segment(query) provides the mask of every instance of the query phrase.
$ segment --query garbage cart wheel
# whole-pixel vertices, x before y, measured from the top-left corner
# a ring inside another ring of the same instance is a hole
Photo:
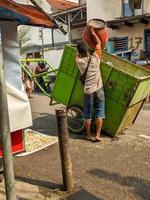
[[[77,105],[70,105],[68,106],[67,107],[67,116],[68,128],[70,132],[74,133],[79,134],[83,133],[84,128],[83,113],[83,108],[81,106]]]

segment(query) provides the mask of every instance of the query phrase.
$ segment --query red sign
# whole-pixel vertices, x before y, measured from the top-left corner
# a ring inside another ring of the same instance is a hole
[[[16,153],[18,153],[24,151],[24,135],[22,130],[18,130],[16,131],[11,133],[12,150],[13,154]],[[2,144],[0,144],[0,159],[2,156]]]

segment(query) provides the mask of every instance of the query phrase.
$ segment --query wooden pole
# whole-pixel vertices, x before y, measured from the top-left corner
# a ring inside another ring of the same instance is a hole
[[[72,165],[70,155],[69,137],[67,123],[66,109],[64,108],[58,108],[60,109],[56,109],[56,115],[57,125],[58,135],[59,143],[60,155],[61,161],[62,173],[64,189],[71,192],[72,190],[73,192],[74,186],[73,182]]]

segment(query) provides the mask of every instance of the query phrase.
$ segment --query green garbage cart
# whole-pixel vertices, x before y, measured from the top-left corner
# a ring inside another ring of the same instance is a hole
[[[104,121],[103,128],[104,131],[113,136],[121,132],[133,123],[147,95],[150,90],[150,71],[144,69],[132,63],[115,56],[108,53],[104,52],[100,67],[103,81],[106,100],[106,117]],[[75,62],[76,48],[70,45],[66,45],[63,53],[60,65],[57,76],[51,96],[52,96],[52,99],[67,106],[67,111],[68,127],[70,131],[77,133],[82,132],[84,127],[82,118],[83,114],[83,89],[78,78],[79,72]]]
[[[25,59],[21,60],[20,64],[22,69],[27,76],[34,81],[35,87],[36,85],[36,91],[38,87],[38,91],[36,92],[41,93],[42,91],[42,93],[50,98],[51,98],[51,94],[50,94],[53,87],[53,82],[54,84],[57,73],[58,70],[53,67],[44,59],[33,58],[31,59]],[[33,64],[35,68],[37,67],[39,62],[42,63],[44,63],[47,69],[46,71],[41,73],[35,74],[34,75],[34,76],[26,69],[25,64],[27,62],[29,62]]]

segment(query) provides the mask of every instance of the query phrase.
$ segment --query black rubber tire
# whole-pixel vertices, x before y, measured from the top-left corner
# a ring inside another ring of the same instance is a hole
[[[84,128],[83,113],[83,108],[81,106],[75,104],[67,106],[67,117],[68,127],[69,131],[76,134],[80,134],[83,133]]]

